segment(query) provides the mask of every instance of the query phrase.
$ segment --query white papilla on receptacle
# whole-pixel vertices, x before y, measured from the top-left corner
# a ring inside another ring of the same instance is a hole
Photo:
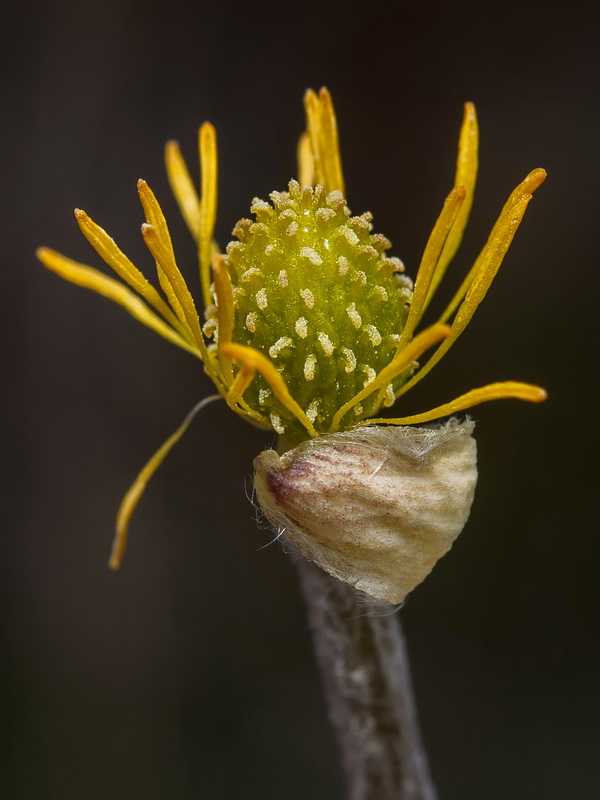
[[[335,577],[376,598],[398,604],[427,576],[439,558],[447,552],[463,528],[469,515],[477,479],[476,443],[472,435],[474,423],[451,420],[440,427],[367,426],[348,431],[320,436],[302,443],[281,457],[273,450],[264,451],[254,460],[256,495],[267,518],[310,559]]]

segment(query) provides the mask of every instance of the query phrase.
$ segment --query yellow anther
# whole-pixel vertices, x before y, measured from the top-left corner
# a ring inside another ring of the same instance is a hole
[[[165,217],[155,195],[145,180],[139,179],[137,185],[138,195],[144,211],[146,222],[154,227],[162,245],[168,253],[171,260],[174,262],[175,258],[172,242]]]

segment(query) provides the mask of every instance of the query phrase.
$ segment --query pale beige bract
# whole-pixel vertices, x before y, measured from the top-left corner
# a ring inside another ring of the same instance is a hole
[[[477,480],[476,444],[472,435],[473,423],[452,420],[439,428],[373,427],[326,435],[305,442],[281,456],[272,450],[262,452],[254,461],[256,495],[266,516],[284,536],[295,544],[303,554],[332,575],[377,599],[399,604],[427,576],[439,558],[447,552],[467,521]]]

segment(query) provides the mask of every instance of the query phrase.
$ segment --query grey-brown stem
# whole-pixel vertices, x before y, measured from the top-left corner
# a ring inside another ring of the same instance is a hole
[[[397,614],[389,613],[390,606],[368,600],[348,585],[333,578],[304,557],[299,557],[297,562],[330,715],[341,748],[348,789],[348,800],[436,800],[436,791],[431,779],[419,729],[405,644]]]

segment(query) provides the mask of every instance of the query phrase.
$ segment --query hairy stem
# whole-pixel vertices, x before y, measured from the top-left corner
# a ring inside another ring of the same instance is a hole
[[[405,644],[397,614],[386,612],[390,607],[367,599],[350,586],[330,576],[302,556],[297,562],[330,715],[341,748],[348,789],[348,800],[435,800],[437,793],[430,777],[419,729]]]

